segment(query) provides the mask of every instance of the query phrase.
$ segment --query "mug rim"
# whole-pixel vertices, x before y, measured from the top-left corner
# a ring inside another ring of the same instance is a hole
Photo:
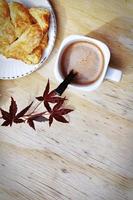
[[[70,35],[63,40],[61,44],[58,52],[56,61],[55,66],[55,71],[54,69],[55,77],[56,77],[58,81],[62,82],[64,80],[62,75],[59,69],[60,65],[60,61],[63,53],[66,48],[73,43],[79,41],[91,42],[92,43],[99,47],[102,52],[102,53],[104,57],[104,65],[103,70],[101,74],[98,79],[94,82],[88,85],[82,85],[70,84],[69,87],[78,89],[86,91],[90,91],[94,90],[100,86],[103,81],[106,74],[106,73],[108,66],[110,58],[110,51],[107,45],[101,41],[94,38],[82,35]]]

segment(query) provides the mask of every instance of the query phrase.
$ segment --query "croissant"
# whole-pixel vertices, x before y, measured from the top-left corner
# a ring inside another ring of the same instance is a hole
[[[31,8],[29,9],[22,4],[17,2],[12,2],[8,4],[5,0],[0,0],[0,53],[4,55],[5,57],[10,58],[18,59],[23,61],[28,64],[36,64],[40,62],[43,52],[46,47],[48,43],[48,32],[50,21],[50,14],[48,10],[44,8]]]

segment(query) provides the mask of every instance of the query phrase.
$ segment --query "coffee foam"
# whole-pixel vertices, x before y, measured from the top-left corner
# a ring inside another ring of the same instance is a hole
[[[92,83],[96,81],[98,79],[102,72],[104,64],[104,59],[103,54],[99,47],[96,45],[92,43],[81,41],[80,42],[76,42],[70,45],[64,50],[61,60],[61,71],[63,76],[66,76],[72,69],[78,72],[77,78],[75,79],[74,83],[77,84],[87,85]]]

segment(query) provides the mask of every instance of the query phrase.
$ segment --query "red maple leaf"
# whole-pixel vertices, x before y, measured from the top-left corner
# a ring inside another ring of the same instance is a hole
[[[69,123],[69,121],[67,121],[63,115],[69,114],[67,113],[74,111],[71,109],[62,108],[62,106],[64,102],[63,100],[61,101],[59,101],[53,108],[50,112],[49,121],[49,125],[50,127],[53,122],[53,118],[54,119],[57,121],[64,123]]]
[[[17,105],[15,100],[11,97],[11,104],[9,110],[9,112],[6,111],[2,109],[0,109],[1,111],[2,117],[5,121],[3,122],[2,126],[8,126],[8,125],[12,126],[13,121],[15,123],[23,123],[24,121],[21,117],[25,116],[24,115],[28,110],[31,106],[33,102],[28,106],[21,111],[17,114],[16,115],[17,111]]]
[[[35,98],[39,101],[43,101],[44,103],[44,105],[49,112],[51,111],[51,107],[50,107],[49,103],[58,103],[58,102],[63,100],[64,101],[67,99],[65,98],[60,97],[56,94],[55,90],[53,90],[50,92],[49,93],[50,89],[50,84],[48,79],[48,81],[46,87],[42,96],[37,97]]]
[[[13,123],[22,123],[27,122],[29,126],[35,129],[35,121],[40,122],[50,121],[49,122],[49,127],[52,124],[54,119],[57,121],[64,123],[68,123],[68,120],[63,116],[74,110],[70,109],[63,108],[64,101],[68,99],[59,96],[65,91],[66,87],[70,81],[71,80],[68,81],[66,77],[65,81],[58,86],[54,91],[53,89],[50,93],[50,88],[49,79],[48,81],[42,96],[36,97],[37,100],[40,101],[38,104],[31,113],[26,114],[32,105],[33,102],[26,107],[24,109],[17,113],[17,109],[18,110],[16,101],[11,97],[11,103],[8,112],[0,108],[1,114],[2,115],[0,118],[4,119],[4,121],[2,124],[2,126],[8,126],[8,125],[12,126]],[[40,106],[41,102],[43,102],[44,106],[47,110],[39,113],[36,113],[37,108]],[[48,118],[44,117],[45,114],[50,116]]]
[[[29,117],[27,121],[27,122],[31,128],[32,127],[35,131],[36,130],[35,127],[34,121],[40,122],[44,122],[49,120],[45,117],[41,115],[34,115],[30,117]]]

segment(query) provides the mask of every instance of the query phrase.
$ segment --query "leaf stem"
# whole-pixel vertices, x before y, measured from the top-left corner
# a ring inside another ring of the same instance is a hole
[[[41,116],[49,112],[47,111],[43,112],[42,112],[35,114],[24,115],[23,118],[27,120],[28,118],[33,117]]]
[[[35,110],[41,105],[42,101],[40,102],[39,102],[32,112],[30,114],[34,113]]]
[[[27,117],[32,115],[35,111],[41,104],[43,102],[39,102],[35,108],[34,108],[32,112],[26,115],[23,116],[26,117]]]

